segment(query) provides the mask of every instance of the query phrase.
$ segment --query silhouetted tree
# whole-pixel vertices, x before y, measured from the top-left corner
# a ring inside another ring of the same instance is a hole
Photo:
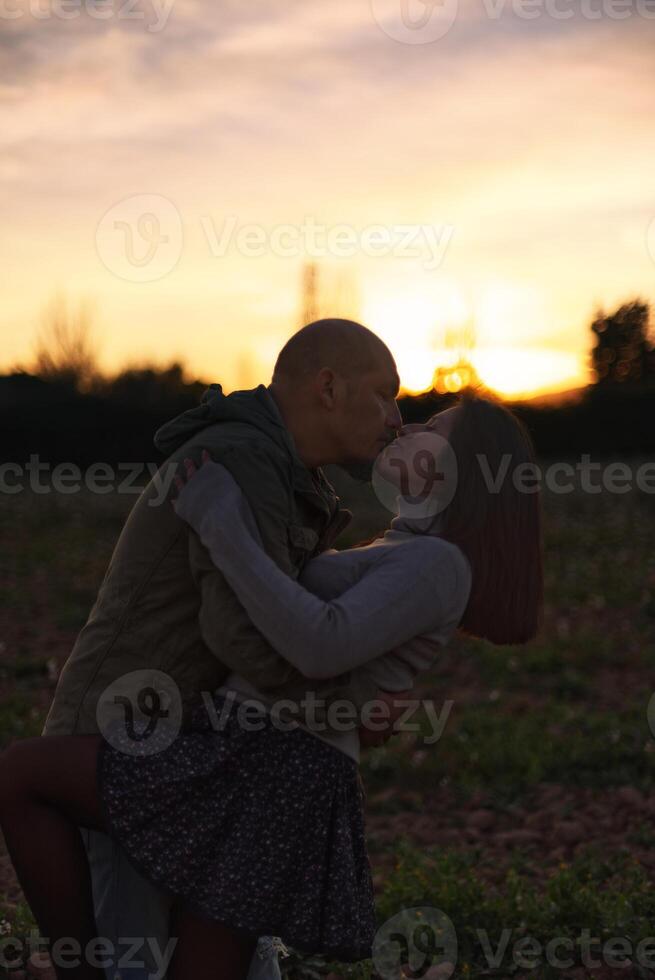
[[[592,360],[597,385],[604,385],[629,382],[636,383],[644,382],[655,375],[654,351],[649,335],[649,304],[636,299],[619,307],[611,314],[607,315],[602,310],[598,311],[591,325],[592,330],[596,338],[595,345],[592,351]]]
[[[91,315],[87,304],[81,304],[77,311],[71,312],[63,296],[56,296],[44,314],[43,323],[35,344],[31,373],[45,380],[62,383],[81,391],[89,391],[97,381],[100,374],[97,363],[97,345],[92,334]]]

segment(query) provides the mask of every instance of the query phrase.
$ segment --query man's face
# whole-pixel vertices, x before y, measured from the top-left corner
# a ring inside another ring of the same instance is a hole
[[[396,401],[399,388],[399,379],[394,360],[389,356],[380,359],[373,369],[351,380],[349,393],[344,403],[344,409],[338,420],[339,440],[343,448],[344,462],[361,462],[372,463],[383,449],[395,436],[403,422]]]

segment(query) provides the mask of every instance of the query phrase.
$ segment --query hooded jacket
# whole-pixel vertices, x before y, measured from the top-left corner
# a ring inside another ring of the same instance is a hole
[[[268,644],[252,623],[195,532],[176,515],[170,502],[173,476],[181,460],[188,456],[199,462],[202,449],[229,469],[252,507],[266,551],[285,572],[296,579],[308,560],[331,546],[353,515],[343,507],[320,467],[310,471],[299,458],[292,437],[267,386],[224,394],[219,383],[209,387],[199,406],[176,417],[156,431],[155,445],[168,457],[136,501],[121,532],[94,605],[62,671],[42,734],[104,733],[103,721],[112,715],[118,684],[136,706],[141,692],[167,675],[166,693],[178,695],[185,718],[203,691],[214,691],[234,670],[263,692],[299,702],[312,690],[326,710],[334,700],[344,698],[360,706],[377,695],[374,682],[360,668],[326,681],[309,681]]]

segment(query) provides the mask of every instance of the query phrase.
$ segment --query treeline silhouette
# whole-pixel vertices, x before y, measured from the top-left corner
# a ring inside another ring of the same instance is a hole
[[[40,336],[31,369],[20,369],[0,378],[0,461],[24,465],[34,455],[51,464],[70,462],[83,468],[100,461],[111,464],[161,462],[162,458],[153,443],[153,434],[160,425],[180,412],[197,405],[208,383],[223,379],[189,380],[182,364],[176,361],[166,366],[144,365],[128,367],[109,378],[98,370],[86,314],[74,320],[55,310],[47,331]],[[564,402],[515,403],[514,408],[528,426],[541,457],[558,457],[589,453],[597,457],[649,453],[655,450],[655,353],[650,337],[648,304],[633,299],[610,314],[598,310],[591,325],[595,382]],[[398,399],[405,422],[422,421],[451,401],[453,396],[432,390],[425,394]]]
[[[199,381],[186,381],[182,364],[174,363],[165,368],[147,367],[122,371],[112,379],[96,379],[88,389],[81,391],[74,383],[56,378],[46,379],[20,371],[0,378],[0,440],[2,460],[25,464],[34,453],[43,461],[52,463],[71,462],[83,468],[95,462],[106,462],[114,465],[120,462],[161,462],[161,456],[153,445],[153,435],[157,428],[170,418],[198,404],[207,385]]]

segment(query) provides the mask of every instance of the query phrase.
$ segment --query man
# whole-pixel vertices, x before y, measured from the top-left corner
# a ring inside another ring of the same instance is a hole
[[[320,468],[328,463],[369,467],[402,423],[396,402],[399,381],[393,357],[379,338],[360,324],[345,320],[320,320],[305,327],[290,339],[279,354],[270,385],[223,395],[220,385],[212,385],[198,408],[186,412],[158,430],[154,442],[169,457],[159,474],[141,493],[123,528],[95,604],[63,670],[43,734],[97,733],[108,693],[119,679],[137,672],[139,690],[129,692],[133,704],[157,671],[170,677],[187,708],[199,691],[213,691],[234,670],[259,690],[299,701],[310,691],[327,706],[336,699],[348,698],[358,709],[381,694],[365,667],[322,682],[308,681],[267,643],[253,625],[196,535],[175,515],[167,494],[161,495],[161,475],[187,456],[198,458],[202,447],[231,471],[250,503],[267,553],[294,579],[310,558],[331,546],[353,515],[343,509]],[[173,949],[166,952],[171,899],[137,873],[116,843],[102,833],[83,831],[91,866],[98,931],[126,955],[130,948],[121,939],[134,936],[133,968],[124,960],[121,976],[163,975]],[[253,957],[252,977],[259,968]]]

